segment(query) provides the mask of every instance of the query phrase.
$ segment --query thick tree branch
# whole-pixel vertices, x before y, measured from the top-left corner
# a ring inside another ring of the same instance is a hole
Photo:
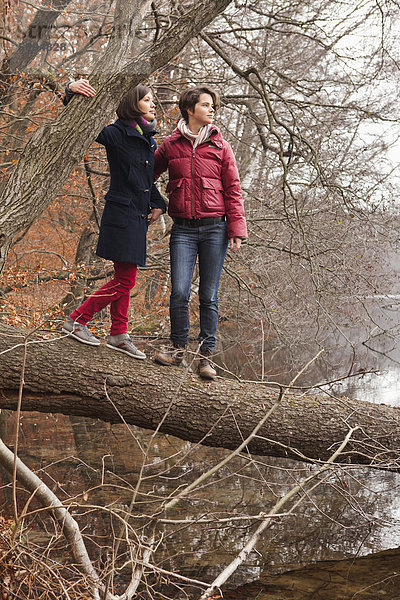
[[[22,410],[60,413],[95,417],[111,423],[121,422],[121,415],[127,423],[154,430],[162,420],[160,431],[197,443],[230,449],[236,449],[277,401],[278,391],[266,385],[221,379],[208,385],[182,369],[163,368],[149,361],[140,363],[104,347],[90,348],[68,339],[44,339],[33,337],[28,341]],[[345,398],[336,398],[305,394],[287,394],[248,446],[253,454],[284,457],[305,461],[326,461],[345,437],[350,428],[359,427],[341,458],[347,462],[398,471],[400,464],[400,413],[398,409]],[[24,333],[2,325],[0,329],[0,408],[16,410],[18,391],[24,344]]]

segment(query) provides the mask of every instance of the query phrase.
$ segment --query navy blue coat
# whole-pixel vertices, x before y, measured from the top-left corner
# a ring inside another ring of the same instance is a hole
[[[166,204],[153,181],[154,153],[157,145],[151,136],[154,132],[144,136],[132,127],[119,119],[102,130],[96,140],[105,146],[110,169],[110,187],[105,197],[105,201],[96,253],[99,257],[118,262],[126,262],[144,266],[146,259],[146,240],[148,224],[148,216],[152,208],[160,208],[165,212]]]

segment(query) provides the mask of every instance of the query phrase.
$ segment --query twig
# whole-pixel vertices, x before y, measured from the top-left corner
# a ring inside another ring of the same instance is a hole
[[[15,523],[15,528],[17,528],[19,519],[18,517],[17,496],[16,492],[17,482],[17,458],[19,438],[20,415],[21,411],[22,399],[24,384],[25,369],[26,365],[27,351],[27,344],[28,336],[25,336],[24,345],[20,378],[19,387],[16,420],[15,442],[14,453],[12,480],[13,503]]]

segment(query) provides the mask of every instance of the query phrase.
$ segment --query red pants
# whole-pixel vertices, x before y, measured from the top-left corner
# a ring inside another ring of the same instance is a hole
[[[137,265],[124,262],[114,262],[114,278],[108,282],[87,299],[81,306],[72,312],[70,316],[73,320],[86,325],[93,315],[110,304],[111,323],[112,321],[110,335],[116,335],[127,332],[129,302],[131,289],[136,285]]]

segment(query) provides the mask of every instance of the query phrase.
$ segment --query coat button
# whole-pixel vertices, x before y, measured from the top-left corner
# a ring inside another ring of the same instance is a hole
[[[148,167],[149,166],[149,162],[147,159],[145,162],[145,166]]]
[[[143,192],[149,192],[149,189],[144,189]]]

